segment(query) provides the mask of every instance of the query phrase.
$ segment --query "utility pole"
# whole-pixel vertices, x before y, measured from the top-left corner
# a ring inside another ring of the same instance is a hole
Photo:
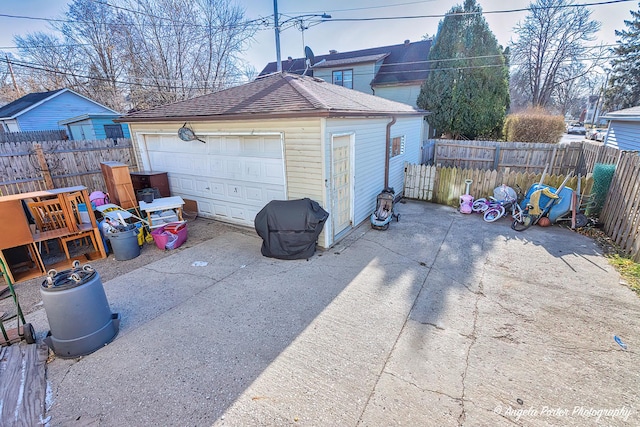
[[[280,36],[279,19],[277,5],[277,0],[274,0],[274,12],[275,34],[276,51],[277,67],[277,72],[282,72],[282,65],[280,47]]]
[[[14,89],[19,98],[20,94],[20,92],[17,86],[17,85],[13,71],[11,62],[10,62],[7,54],[5,54],[5,56],[8,66],[12,80],[14,88]]]

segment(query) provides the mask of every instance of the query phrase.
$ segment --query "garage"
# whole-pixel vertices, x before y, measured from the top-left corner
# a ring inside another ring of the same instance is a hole
[[[200,215],[231,223],[253,226],[253,220],[258,211],[271,200],[286,200],[286,195],[282,133],[269,133],[246,135],[237,134],[221,135],[197,135],[203,141],[183,141],[175,134],[141,134],[144,143],[141,149],[141,156],[145,169],[168,172],[172,194],[197,201]]]
[[[327,248],[346,236],[350,230],[369,219],[381,189],[391,185],[401,195],[404,178],[404,163],[419,163],[425,110],[349,89],[314,78],[285,73],[274,73],[245,84],[191,99],[132,112],[116,121],[129,124],[139,169],[167,172],[172,193],[197,201],[200,215],[231,223],[252,227],[256,215],[270,200],[294,200],[308,198],[319,203],[331,215],[318,239],[318,245]],[[394,138],[404,141],[404,150],[392,156],[386,155]],[[180,140],[180,131],[187,140]]]

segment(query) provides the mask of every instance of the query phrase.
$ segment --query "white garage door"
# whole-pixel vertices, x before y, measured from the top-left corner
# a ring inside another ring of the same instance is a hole
[[[282,142],[281,134],[276,135],[244,136],[199,136],[206,144],[198,141],[184,142],[174,135],[145,135],[145,146],[141,147],[143,152],[143,162],[151,164],[144,166],[155,171],[167,171],[172,193],[198,202],[198,209],[201,215],[229,222],[252,226],[256,214],[267,203],[272,200],[285,200],[285,183]]]

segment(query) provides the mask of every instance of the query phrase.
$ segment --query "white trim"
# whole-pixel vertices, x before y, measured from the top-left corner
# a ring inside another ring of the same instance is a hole
[[[334,206],[335,198],[333,192],[334,185],[333,180],[334,176],[333,165],[334,143],[335,138],[349,136],[349,180],[350,202],[349,213],[351,226],[341,231],[337,234],[333,228],[333,221],[330,221],[330,234],[331,244],[335,244],[337,236],[342,236],[354,227],[355,203],[355,131],[350,131],[348,132],[344,132],[330,133],[330,157],[331,161],[330,166],[330,178],[329,185],[330,203],[329,205],[331,210],[334,211]]]
[[[120,118],[121,114],[117,113],[116,114],[110,113],[87,113],[74,117],[58,121],[58,125],[62,126],[89,119],[98,118],[107,118],[115,116]]]
[[[285,135],[284,131],[276,132],[278,131],[240,131],[232,132],[196,132],[197,137],[218,136],[279,136],[281,147],[281,163],[283,170],[283,190],[285,199],[289,200],[288,189],[288,180],[286,162]],[[169,135],[177,137],[177,131],[173,132],[161,131],[157,132],[149,131],[137,131],[135,135],[140,155],[140,159],[143,164],[143,170],[152,170],[146,136]],[[184,141],[185,144],[192,143],[202,144],[203,142],[197,141]]]
[[[331,200],[330,178],[327,174],[327,159],[326,152],[327,154],[328,135],[326,131],[327,125],[327,118],[320,118],[320,133],[321,137],[320,141],[321,159],[321,178],[324,186],[323,195],[323,205],[326,210],[330,210]],[[328,249],[333,241],[332,236],[332,232],[331,221],[326,221],[323,233],[324,242],[323,247]]]
[[[283,163],[285,183],[285,197],[288,197],[286,181],[287,180],[285,151],[284,136],[284,132],[268,131],[261,132],[251,131],[250,132],[246,131],[228,132],[216,131],[214,132],[196,132],[196,135],[200,137],[213,136],[280,136],[281,142],[281,150]],[[177,136],[177,132],[159,131],[160,132],[144,131],[140,131],[135,133],[139,148],[142,162],[143,162],[144,170],[150,170],[151,166],[145,135],[149,135],[153,136],[158,135],[172,135]],[[140,141],[142,140],[144,143],[144,148]],[[198,141],[190,141],[195,142],[202,144]],[[190,142],[184,141],[185,144]]]

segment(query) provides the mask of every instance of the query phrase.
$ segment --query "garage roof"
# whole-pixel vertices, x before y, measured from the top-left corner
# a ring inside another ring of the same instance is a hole
[[[606,119],[612,120],[627,121],[640,121],[640,106],[638,106],[629,108],[608,113],[600,117]]]
[[[316,78],[285,73],[275,73],[257,79],[250,83],[191,99],[128,114],[115,121],[130,122],[169,121],[200,121],[269,118],[289,118],[315,116],[322,117],[340,117],[410,115],[424,115],[428,112],[415,107],[328,83]]]

